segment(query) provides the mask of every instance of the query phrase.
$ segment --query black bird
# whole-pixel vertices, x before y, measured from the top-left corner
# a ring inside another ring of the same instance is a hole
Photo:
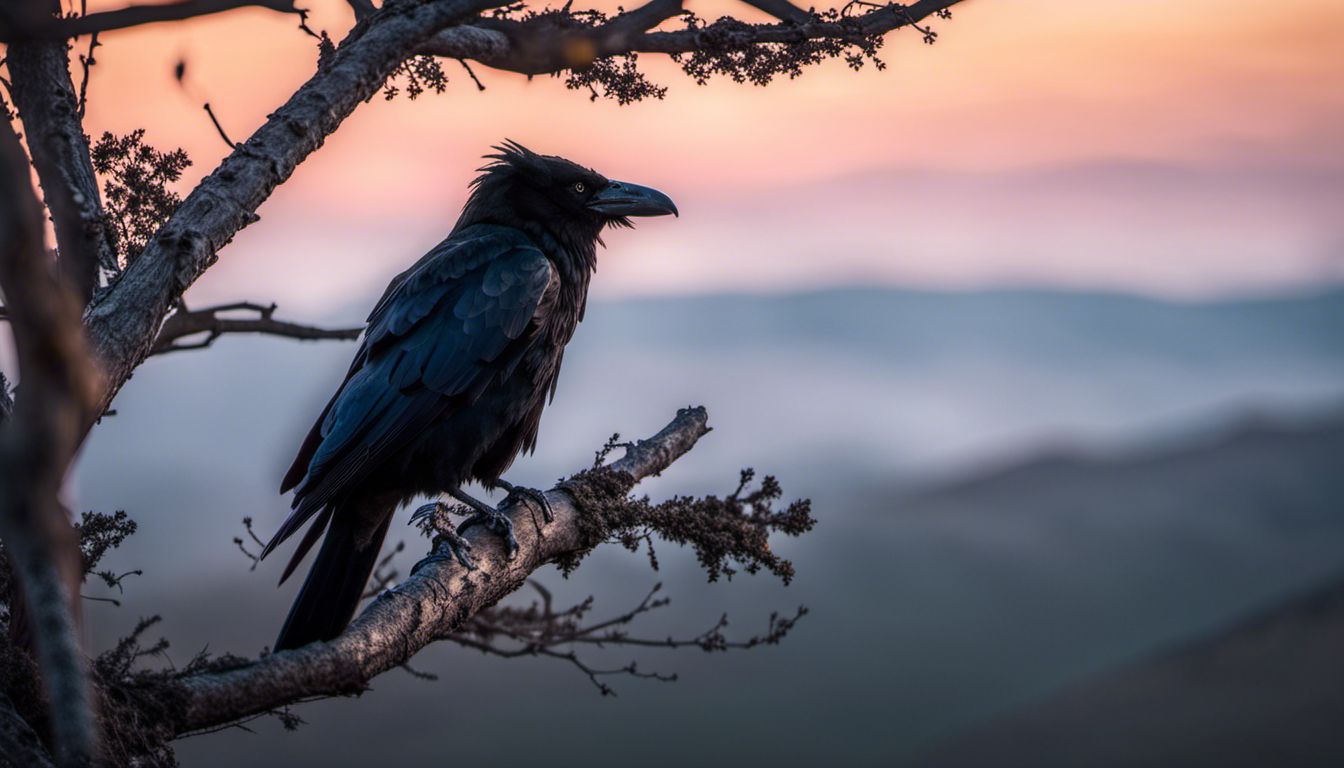
[[[294,487],[293,510],[263,552],[263,557],[312,518],[312,523],[281,577],[282,584],[325,530],[324,542],[274,647],[281,650],[336,637],[353,617],[396,508],[418,495],[447,493],[477,511],[463,526],[485,522],[516,548],[507,518],[461,490],[470,481],[540,501],[539,492],[513,486],[500,478],[520,452],[534,449],[542,409],[555,390],[564,349],[582,318],[601,233],[606,226],[631,226],[629,217],[677,214],[673,201],[657,190],[613,180],[561,158],[539,154],[508,141],[482,170],[452,234],[392,281],[373,311],[347,376],[310,431],[282,483],[281,493]]]

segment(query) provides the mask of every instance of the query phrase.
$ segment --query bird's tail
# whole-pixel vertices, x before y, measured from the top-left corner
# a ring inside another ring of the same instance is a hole
[[[345,629],[356,611],[368,580],[376,564],[392,515],[383,515],[383,521],[370,538],[359,529],[359,515],[352,514],[355,510],[335,510],[320,550],[291,609],[274,647],[276,651],[297,648],[312,642],[333,639]]]

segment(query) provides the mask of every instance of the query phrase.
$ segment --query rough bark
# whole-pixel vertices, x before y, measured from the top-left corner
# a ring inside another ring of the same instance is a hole
[[[244,227],[257,220],[256,210],[358,105],[376,93],[391,71],[429,36],[455,22],[503,2],[499,0],[432,0],[422,4],[390,3],[356,26],[329,61],[257,130],[196,187],[119,280],[93,303],[84,317],[94,351],[107,380],[101,403],[106,407],[136,367],[150,352],[165,316],[189,286],[216,260],[217,253]]]
[[[466,533],[477,568],[471,571],[449,558],[427,562],[404,581],[376,598],[338,639],[276,653],[239,668],[178,678],[161,694],[172,700],[179,718],[163,725],[175,735],[235,721],[307,698],[359,692],[374,675],[406,663],[417,651],[459,629],[469,618],[522,586],[533,572],[545,564],[595,546],[591,510],[579,509],[573,493],[610,493],[612,489],[576,488],[547,490],[546,497],[555,516],[551,523],[543,523],[539,514],[522,504],[509,509],[520,550],[509,560],[499,537],[477,528]],[[628,447],[624,456],[609,467],[616,472],[629,475],[620,497],[638,480],[662,472],[709,431],[705,408],[685,408],[655,436]]]
[[[7,59],[12,81],[12,96],[25,129],[27,142],[52,220],[61,261],[78,296],[86,303],[97,287],[100,267],[116,267],[116,251],[101,207],[99,191],[80,117],[74,84],[69,71],[66,41],[24,40],[8,45]],[[51,3],[51,12],[59,11],[59,5]]]

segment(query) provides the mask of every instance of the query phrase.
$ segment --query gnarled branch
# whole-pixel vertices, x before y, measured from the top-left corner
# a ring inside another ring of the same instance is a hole
[[[401,583],[376,598],[339,638],[277,653],[236,668],[192,674],[167,681],[160,694],[175,702],[173,721],[161,724],[172,736],[238,720],[305,699],[358,692],[377,674],[404,664],[423,647],[457,633],[469,619],[525,584],[530,575],[544,564],[584,552],[602,541],[606,533],[593,518],[597,510],[580,508],[575,496],[590,498],[613,494],[623,499],[637,480],[662,472],[709,431],[705,408],[687,408],[652,438],[627,447],[626,454],[603,472],[583,475],[564,488],[556,487],[545,493],[555,519],[546,525],[526,504],[509,508],[520,550],[509,560],[498,537],[475,527],[465,534],[477,567],[470,571],[449,557],[426,561]]]
[[[210,347],[221,335],[247,333],[276,336],[302,340],[355,340],[364,329],[360,327],[327,329],[275,319],[273,315],[277,307],[274,303],[265,305],[248,302],[239,302],[191,310],[182,306],[166,320],[151,351],[151,355]],[[255,313],[255,317],[233,317],[228,315],[239,312]],[[203,334],[203,338],[185,344],[181,339]]]

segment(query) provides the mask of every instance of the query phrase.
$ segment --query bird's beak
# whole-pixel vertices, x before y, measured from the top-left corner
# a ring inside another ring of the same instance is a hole
[[[587,204],[588,208],[604,216],[613,217],[679,215],[677,208],[671,199],[663,193],[651,188],[631,183],[612,181],[606,187],[594,195]]]

